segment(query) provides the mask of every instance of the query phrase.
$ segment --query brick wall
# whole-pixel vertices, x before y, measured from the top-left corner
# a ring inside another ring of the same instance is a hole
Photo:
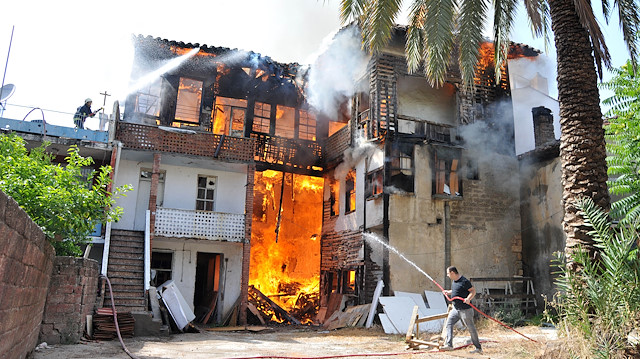
[[[18,205],[15,201],[0,191],[0,358],[24,358],[38,343],[38,337],[48,290],[55,251],[46,239],[44,234],[41,230]]]
[[[86,315],[93,313],[98,285],[99,265],[97,261],[90,259],[67,257],[55,257],[51,278],[40,334],[40,341],[50,344],[69,344],[76,343],[82,338],[86,321]]]

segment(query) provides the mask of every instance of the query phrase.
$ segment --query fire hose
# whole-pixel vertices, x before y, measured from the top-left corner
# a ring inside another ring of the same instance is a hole
[[[101,274],[100,276],[105,278],[108,285],[110,295],[111,299],[111,304],[116,332],[121,345],[126,354],[131,358],[134,359],[140,359],[137,357],[128,350],[124,343],[121,335],[117,318],[117,314],[113,297],[112,287],[110,281],[106,275]]]

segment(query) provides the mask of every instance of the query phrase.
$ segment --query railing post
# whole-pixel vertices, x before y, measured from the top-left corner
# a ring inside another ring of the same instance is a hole
[[[146,210],[145,217],[145,225],[144,248],[144,288],[146,292],[149,289],[150,285],[150,210]]]
[[[103,250],[102,265],[101,270],[101,274],[105,276],[107,275],[108,260],[110,243],[111,229],[112,222],[110,221],[106,223],[105,234],[105,240]]]

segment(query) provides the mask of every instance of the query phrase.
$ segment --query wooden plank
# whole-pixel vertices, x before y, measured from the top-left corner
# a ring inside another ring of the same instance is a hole
[[[444,313],[440,314],[423,317],[416,319],[416,323],[421,323],[430,321],[435,320],[446,318],[448,315],[448,313]]]
[[[265,320],[263,319],[262,315],[255,306],[251,303],[247,303],[247,307],[251,313],[253,313],[259,320],[263,325],[265,324]]]
[[[287,320],[291,323],[294,324],[300,325],[301,323],[300,321],[293,317],[285,310],[278,305],[269,298],[256,288],[254,286],[250,286],[250,290],[252,291],[258,296],[265,301],[272,307],[274,311],[281,315]]]
[[[436,347],[439,347],[439,343],[435,342],[431,342],[417,339],[412,339],[414,340],[409,341],[415,345],[424,345]]]
[[[213,294],[212,299],[210,305],[210,309],[205,316],[202,323],[206,325],[209,321],[210,317],[214,311],[216,307],[217,301],[217,293],[215,292],[211,293]]]
[[[378,302],[384,286],[384,282],[380,279],[377,283],[373,298],[365,326],[366,328],[370,328],[372,326],[374,318],[375,313],[377,309]]]
[[[416,304],[413,308],[413,310],[410,321],[409,326],[406,333],[405,341],[408,342],[413,338],[413,333],[414,325],[416,324],[416,320],[418,317],[419,308]],[[419,334],[418,330],[416,331],[416,338]]]

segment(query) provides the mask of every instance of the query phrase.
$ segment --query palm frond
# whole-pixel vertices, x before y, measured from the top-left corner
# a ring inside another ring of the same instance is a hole
[[[580,211],[585,221],[585,225],[593,228],[594,229],[588,233],[591,235],[599,238],[606,239],[612,237],[611,224],[607,213],[595,204],[591,198],[583,197],[576,201],[576,206]]]
[[[459,30],[458,38],[459,46],[459,65],[462,73],[462,77],[467,84],[472,83],[474,78],[476,65],[478,61],[479,48],[483,39],[482,32],[488,6],[485,0],[466,0],[461,2],[460,13],[458,18]]]
[[[426,37],[425,56],[425,71],[428,79],[432,86],[440,86],[444,81],[447,68],[450,62],[453,45],[455,24],[454,19],[455,8],[456,6],[455,0],[432,0],[425,2],[426,7],[426,11],[424,19],[424,28]]]
[[[593,12],[593,9],[589,0],[573,0],[576,11],[578,14],[581,24],[587,30],[592,45],[593,53],[599,76],[602,80],[603,72],[602,66],[603,62],[607,68],[611,67],[611,57],[605,42],[605,40],[598,23]]]
[[[496,79],[498,81],[502,72],[501,68],[507,60],[509,45],[509,34],[511,31],[516,14],[517,6],[517,0],[493,0],[494,12],[494,27],[493,31],[494,39],[494,56]]]
[[[409,25],[407,31],[407,35],[405,47],[407,59],[408,72],[413,73],[419,69],[424,57],[424,52],[426,37],[424,26],[426,11],[426,7],[425,0],[415,0],[411,6],[409,14]]]
[[[619,23],[622,30],[624,40],[631,57],[631,63],[634,70],[637,70],[638,48],[638,32],[640,29],[640,18],[637,1],[633,0],[615,0],[618,10]]]
[[[362,23],[363,40],[365,48],[372,53],[379,53],[383,47],[386,46],[391,37],[393,28],[395,24],[395,19],[399,13],[402,0],[369,0],[364,7],[364,19]]]
[[[367,0],[341,0],[340,7],[340,19],[343,24],[346,24],[359,18],[364,14],[364,10]]]

